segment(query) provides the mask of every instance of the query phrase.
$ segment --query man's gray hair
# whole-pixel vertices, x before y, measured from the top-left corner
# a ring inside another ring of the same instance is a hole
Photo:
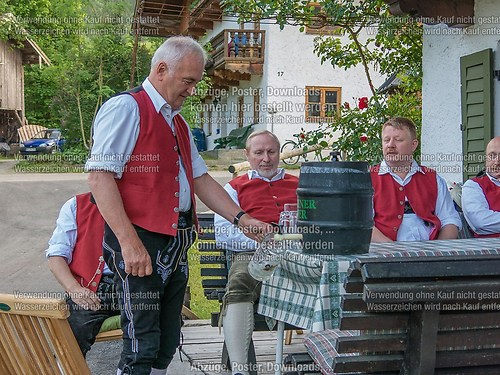
[[[280,148],[280,142],[277,136],[273,133],[267,130],[259,130],[254,132],[249,135],[246,141],[245,148],[247,150],[249,150],[250,144],[251,139],[252,139],[257,136],[265,134],[270,136],[270,137],[274,139],[278,146],[278,151]]]
[[[205,65],[207,58],[206,52],[200,44],[192,38],[187,36],[175,36],[167,39],[155,52],[151,61],[151,72],[155,69],[158,63],[162,62],[162,61],[166,63],[169,69],[175,70],[180,61],[187,55],[191,54],[198,55]]]

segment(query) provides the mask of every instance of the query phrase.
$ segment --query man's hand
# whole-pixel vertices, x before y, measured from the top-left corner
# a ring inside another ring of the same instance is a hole
[[[239,227],[246,236],[258,242],[262,242],[266,234],[274,231],[272,225],[258,220],[254,218],[247,214],[246,214],[241,217],[239,223]]]
[[[121,250],[122,254],[125,264],[125,272],[133,276],[137,276],[142,277],[150,275],[152,272],[152,267],[151,258],[140,240],[134,245],[121,245]]]
[[[372,233],[371,242],[376,242],[380,243],[385,242],[393,242],[392,239],[391,239],[383,234],[379,229],[374,226],[372,230]]]
[[[100,307],[100,300],[94,292],[78,284],[77,286],[68,292],[69,295],[74,302],[81,307],[86,310],[90,310],[97,311]]]

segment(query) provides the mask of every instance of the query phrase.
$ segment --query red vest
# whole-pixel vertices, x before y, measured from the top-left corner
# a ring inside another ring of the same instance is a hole
[[[76,211],[77,239],[72,256],[72,260],[69,266],[71,271],[78,282],[83,286],[95,292],[102,276],[102,271],[104,267],[104,261],[102,253],[102,245],[104,229],[104,221],[96,205],[90,201],[90,193],[76,195]]]
[[[482,175],[484,176],[472,178],[472,180],[479,184],[488,203],[490,210],[496,211],[500,211],[500,188],[491,181],[487,175]],[[474,233],[473,231],[474,237],[491,238],[500,237],[500,233],[489,234],[487,235]]]
[[[439,218],[435,214],[435,209],[438,193],[436,174],[434,170],[425,167],[421,167],[425,174],[418,172],[413,175],[410,181],[406,186],[402,186],[394,180],[392,176],[388,173],[379,175],[380,164],[371,169],[371,177],[374,190],[374,210],[375,214],[374,218],[375,226],[386,236],[395,241],[397,238],[397,233],[402,222],[404,213],[405,198],[406,196],[415,214],[423,220],[433,224],[434,228],[430,235],[430,239],[433,240],[437,238],[441,225]]]
[[[125,210],[132,223],[149,231],[174,236],[176,235],[179,212],[179,174],[180,166],[179,151],[188,180],[191,192],[192,212],[196,212],[194,192],[193,174],[189,133],[189,127],[180,115],[175,115],[173,121],[176,133],[175,138],[170,127],[161,114],[156,111],[154,105],[146,92],[142,87],[138,90],[130,93],[137,102],[140,114],[140,130],[138,139],[121,179],[116,180],[124,205]]]
[[[240,207],[253,217],[267,223],[278,223],[281,211],[283,211],[283,205],[287,203],[296,203],[297,199],[296,190],[298,186],[298,178],[292,175],[285,174],[284,178],[276,181],[268,182],[259,178],[249,179],[248,174],[245,174],[234,179],[229,182],[232,187],[237,191]]]

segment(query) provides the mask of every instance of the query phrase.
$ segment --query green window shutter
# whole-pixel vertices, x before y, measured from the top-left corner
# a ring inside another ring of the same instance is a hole
[[[484,166],[484,152],[487,144],[493,135],[493,98],[492,75],[492,49],[488,49],[469,55],[461,57],[460,61],[461,81],[462,131],[463,153],[464,157],[463,164],[463,177],[464,181],[476,175]]]

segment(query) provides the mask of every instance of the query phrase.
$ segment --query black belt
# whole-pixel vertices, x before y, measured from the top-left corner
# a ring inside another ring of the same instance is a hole
[[[178,224],[178,228],[187,228],[193,225],[193,213],[191,208],[189,211],[183,212],[179,212]]]
[[[413,214],[415,213],[408,201],[405,202],[404,210],[404,214]]]

